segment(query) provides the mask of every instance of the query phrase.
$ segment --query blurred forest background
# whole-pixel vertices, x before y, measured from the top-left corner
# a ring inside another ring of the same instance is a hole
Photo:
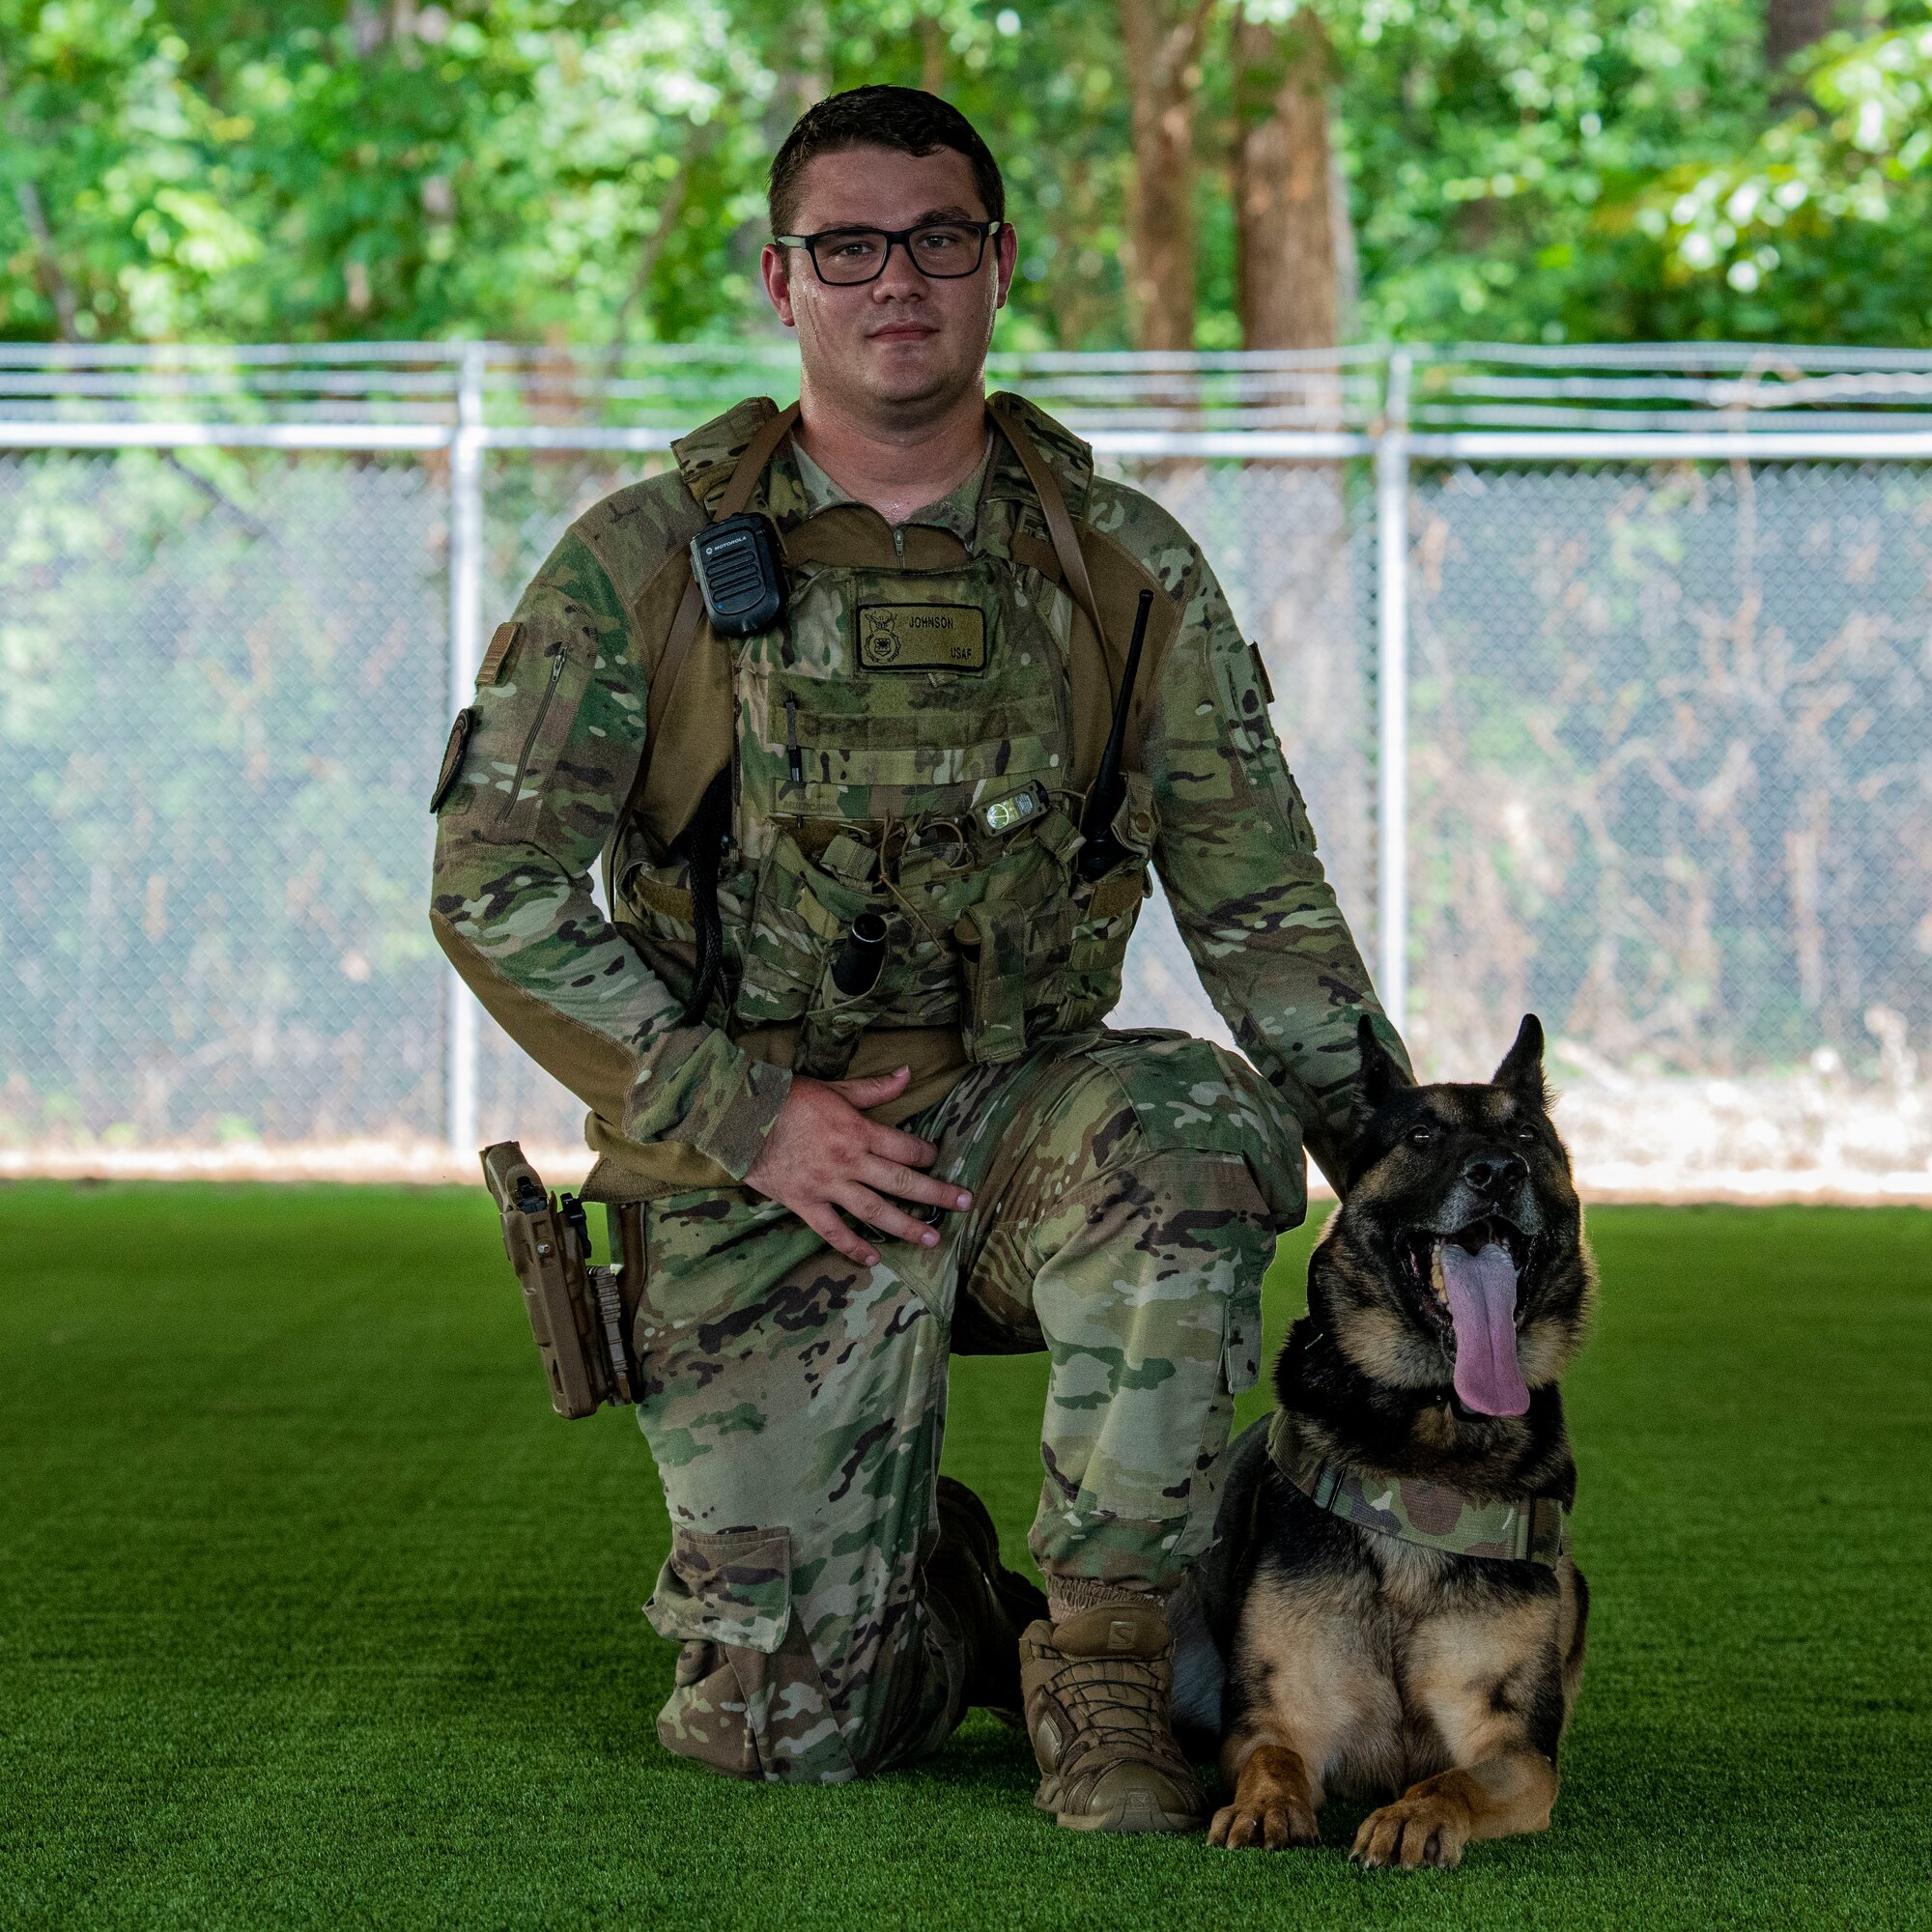
[[[775,328],[755,289],[764,164],[801,107],[838,87],[889,79],[935,89],[974,117],[1004,163],[1024,252],[1004,348],[1295,348],[1367,339],[1932,341],[1932,12],[1919,0],[0,0],[0,338],[96,341],[403,339],[472,334],[587,348],[725,338]]]

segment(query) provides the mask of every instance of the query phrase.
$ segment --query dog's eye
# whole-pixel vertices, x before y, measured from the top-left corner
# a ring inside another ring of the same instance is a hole
[[[1408,1131],[1406,1138],[1409,1145],[1420,1148],[1429,1145],[1435,1137],[1435,1129],[1427,1124],[1418,1124]]]
[[[1536,1138],[1534,1129],[1527,1126],[1520,1126],[1516,1131],[1515,1137],[1519,1142],[1526,1144],[1533,1143]]]

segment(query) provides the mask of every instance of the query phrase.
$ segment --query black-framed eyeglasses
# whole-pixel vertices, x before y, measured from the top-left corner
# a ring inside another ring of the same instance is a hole
[[[987,241],[1008,226],[1005,222],[961,220],[930,221],[898,232],[849,226],[830,229],[810,236],[782,235],[773,238],[776,245],[807,248],[819,280],[830,285],[848,286],[868,283],[883,274],[895,243],[904,249],[907,257],[923,274],[936,278],[960,278],[974,274],[981,265]]]

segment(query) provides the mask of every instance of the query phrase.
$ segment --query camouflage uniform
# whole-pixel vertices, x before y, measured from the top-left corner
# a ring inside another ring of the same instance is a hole
[[[1277,1233],[1302,1216],[1301,1140],[1333,1172],[1353,1105],[1357,1017],[1378,1011],[1268,722],[1264,681],[1196,546],[1144,495],[1094,476],[1086,446],[1034,411],[1024,418],[1101,563],[1158,591],[1127,797],[1113,824],[1127,857],[1099,882],[1079,882],[1077,768],[1083,764],[1075,605],[1055,572],[1038,493],[1003,439],[970,483],[892,532],[782,443],[753,500],[785,534],[792,608],[784,624],[731,647],[709,638],[716,755],[731,759],[733,844],[718,883],[726,970],[701,1022],[685,1023],[696,948],[688,869],[669,848],[682,818],[652,792],[689,774],[641,762],[652,657],[685,583],[677,561],[771,405],[752,404],[680,443],[680,472],[618,492],[572,526],[485,660],[471,737],[442,807],[433,923],[486,1008],[591,1106],[592,1198],[645,1198],[646,1283],[636,1334],[649,1382],[639,1413],[665,1485],[675,1540],[647,1614],[684,1648],[659,1732],[670,1748],[749,1776],[838,1780],[928,1750],[960,1716],[960,1643],[921,1587],[953,1347],[1045,1348],[1052,1362],[1033,1553],[1057,1592],[1167,1589],[1208,1537],[1232,1396],[1258,1372],[1260,1285]],[[741,1187],[796,1069],[832,1077],[912,1063],[919,1077],[888,1117],[938,1145],[937,1171],[975,1194],[930,1251],[888,1241],[870,1270],[846,1263],[784,1209]],[[1209,991],[1255,1066],[1181,1036],[1104,1032],[1151,862]],[[829,952],[861,908],[891,914],[889,963],[869,993],[848,1000],[828,986]],[[615,923],[597,911],[587,875],[605,854]]]

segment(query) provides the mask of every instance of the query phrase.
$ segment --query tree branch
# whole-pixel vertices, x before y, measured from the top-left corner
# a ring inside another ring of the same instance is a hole
[[[77,302],[74,294],[60,267],[36,185],[25,179],[16,184],[15,197],[25,224],[35,244],[36,254],[48,297],[54,306],[58,338],[69,343],[76,340]]]
[[[1176,32],[1183,37],[1175,49],[1174,71],[1178,72],[1191,63],[1199,53],[1208,21],[1218,0],[1198,0],[1193,14],[1187,20],[1178,25]]]
[[[612,323],[609,353],[613,361],[624,347],[632,309],[646,296],[650,279],[683,210],[694,167],[702,155],[708,142],[709,128],[687,123],[686,140],[674,173],[667,185],[658,209],[659,218],[654,229],[640,242],[636,270]]]

